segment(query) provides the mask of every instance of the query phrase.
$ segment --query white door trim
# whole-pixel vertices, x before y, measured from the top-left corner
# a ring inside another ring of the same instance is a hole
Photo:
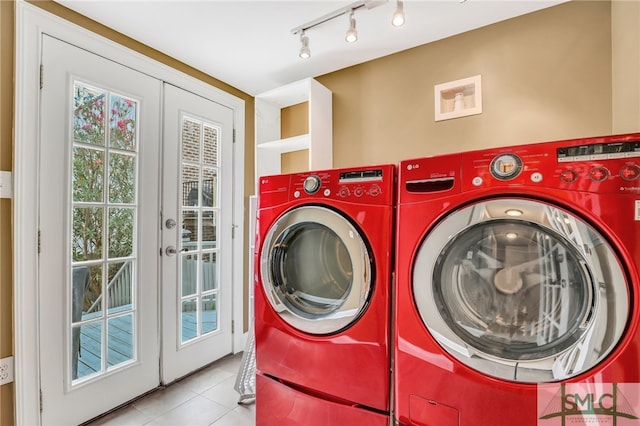
[[[14,339],[16,420],[17,424],[40,425],[39,370],[40,350],[38,340],[38,277],[37,273],[38,255],[38,174],[33,172],[39,170],[38,154],[39,144],[39,84],[41,49],[41,35],[45,33],[80,47],[227,106],[234,110],[234,125],[236,136],[234,147],[234,194],[244,194],[244,146],[245,104],[243,100],[111,41],[27,3],[23,0],[16,0],[15,96],[14,193],[14,221],[13,263],[14,271]],[[233,319],[236,324],[243,324],[243,251],[244,195],[236,195],[233,200],[234,212],[233,222],[236,226],[233,251]],[[233,336],[233,352],[243,351],[246,334],[238,332]]]

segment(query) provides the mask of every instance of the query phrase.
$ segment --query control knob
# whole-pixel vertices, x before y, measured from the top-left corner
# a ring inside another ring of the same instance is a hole
[[[571,169],[564,169],[560,174],[560,180],[564,183],[569,184],[575,182],[578,178],[578,173]]]
[[[505,153],[497,156],[491,161],[490,170],[492,176],[501,181],[507,181],[513,179],[519,175],[523,168],[522,160],[517,155],[509,153]]]
[[[345,198],[349,196],[350,195],[350,191],[348,187],[344,186],[342,186],[338,191],[338,196]]]
[[[594,167],[589,171],[589,175],[592,180],[596,182],[601,182],[607,179],[609,175],[609,173],[607,169],[603,167]]]
[[[309,194],[313,194],[317,192],[320,188],[321,184],[321,181],[319,177],[315,175],[311,175],[306,178],[303,185],[305,192]]]
[[[638,179],[640,176],[640,167],[634,164],[628,164],[624,166],[623,166],[621,170],[620,171],[620,175],[624,180],[631,181]]]

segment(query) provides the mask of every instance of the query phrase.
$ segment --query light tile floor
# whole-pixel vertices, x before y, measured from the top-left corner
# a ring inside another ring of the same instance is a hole
[[[91,426],[136,426],[149,425],[192,426],[255,426],[255,403],[238,404],[239,395],[234,388],[236,378],[242,359],[242,352],[224,358],[197,373],[164,388],[159,389],[136,401],[105,416],[87,424]]]

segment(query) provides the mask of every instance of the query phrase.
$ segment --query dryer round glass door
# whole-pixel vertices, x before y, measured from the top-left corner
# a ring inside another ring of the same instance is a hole
[[[418,310],[431,334],[447,352],[463,363],[487,375],[520,382],[544,382],[565,379],[579,374],[597,365],[611,351],[622,336],[628,315],[628,285],[623,269],[610,245],[594,228],[566,210],[538,201],[522,199],[496,199],[477,203],[451,213],[431,230],[421,244],[414,263],[412,287]]]
[[[313,334],[328,334],[342,330],[357,320],[366,307],[371,290],[371,266],[372,260],[362,235],[349,220],[332,210],[317,206],[304,206],[289,211],[277,220],[266,235],[260,258],[262,283],[267,297],[273,308],[287,323],[302,331]]]

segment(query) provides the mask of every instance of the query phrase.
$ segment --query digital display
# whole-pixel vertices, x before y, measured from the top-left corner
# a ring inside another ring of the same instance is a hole
[[[628,141],[626,142],[618,142],[583,145],[561,148],[557,148],[557,157],[559,161],[568,160],[578,161],[583,159],[579,157],[600,158],[604,159],[609,158],[619,158],[640,156],[640,141]]]
[[[382,178],[382,169],[375,169],[373,170],[352,171],[344,172],[340,173],[340,182],[349,181],[356,181],[381,180]]]

